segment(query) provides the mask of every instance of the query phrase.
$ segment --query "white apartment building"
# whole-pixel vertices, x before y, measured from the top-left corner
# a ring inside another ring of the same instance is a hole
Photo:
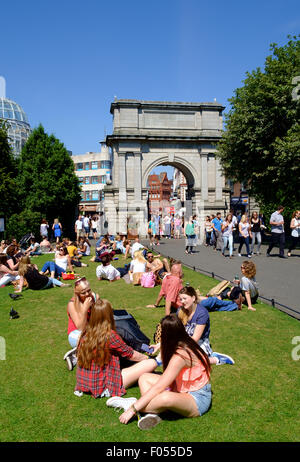
[[[111,157],[109,149],[104,142],[101,142],[101,152],[89,152],[79,155],[73,155],[72,159],[74,163],[75,173],[78,178],[79,179],[82,191],[81,196],[82,198],[79,205],[79,210],[82,212],[99,212],[101,209],[101,202],[103,199],[103,194],[102,192],[105,185],[111,181],[112,166]]]

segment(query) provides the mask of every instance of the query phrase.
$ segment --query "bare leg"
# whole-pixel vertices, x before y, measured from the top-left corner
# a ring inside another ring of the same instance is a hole
[[[144,360],[137,363],[127,368],[122,369],[121,373],[122,375],[123,384],[125,388],[126,389],[136,383],[141,375],[145,373],[154,371],[157,366],[157,362],[153,359],[147,359],[149,360]]]
[[[193,397],[187,393],[182,393],[167,391],[163,391],[149,402],[149,404],[141,411],[148,413],[154,413],[158,414],[167,410],[170,410],[186,417],[195,417],[199,416],[198,408],[195,401]],[[142,396],[160,379],[160,375],[147,373],[142,375],[139,380],[139,385]]]

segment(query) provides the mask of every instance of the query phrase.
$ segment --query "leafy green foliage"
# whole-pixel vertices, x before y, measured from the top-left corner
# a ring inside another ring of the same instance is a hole
[[[36,238],[39,238],[40,234],[40,225],[43,215],[39,212],[33,211],[26,209],[20,213],[16,214],[12,214],[7,221],[7,234],[11,237],[15,237],[19,241],[21,237],[30,232],[33,233]]]
[[[300,41],[295,37],[291,38],[284,47],[279,47],[275,44],[271,45],[272,54],[266,58],[264,71],[259,68],[248,74],[244,82],[244,86],[235,90],[235,95],[230,99],[231,109],[225,117],[225,131],[223,137],[218,146],[219,156],[222,168],[226,176],[234,181],[247,183],[249,194],[254,196],[265,212],[269,209],[274,211],[279,203],[285,205],[289,211],[294,210],[299,204],[299,192],[298,181],[300,173],[300,153],[299,149],[300,119],[300,101],[293,98],[292,93],[294,86],[292,82],[293,78],[300,74]]]
[[[80,189],[77,177],[74,172],[74,165],[64,145],[53,135],[49,135],[45,133],[44,129],[41,125],[33,131],[22,151],[20,161],[18,180],[19,190],[22,197],[23,207],[26,210],[32,210],[41,214],[51,222],[58,217],[61,221],[64,228],[69,230],[75,213],[75,209],[80,200]]]
[[[11,149],[9,145],[5,123],[0,123],[0,157],[1,161],[0,168],[0,213],[5,215],[6,217],[15,211],[18,200],[16,193],[16,181],[17,167],[16,162],[13,157]]]

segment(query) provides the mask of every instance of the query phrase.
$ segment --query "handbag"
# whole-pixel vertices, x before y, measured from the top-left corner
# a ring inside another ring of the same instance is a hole
[[[146,272],[142,274],[140,282],[141,286],[147,288],[152,288],[155,286],[155,282],[156,278],[154,273],[152,272]]]
[[[73,280],[75,279],[75,275],[74,272],[71,272],[67,273],[62,273],[62,279],[65,280]]]

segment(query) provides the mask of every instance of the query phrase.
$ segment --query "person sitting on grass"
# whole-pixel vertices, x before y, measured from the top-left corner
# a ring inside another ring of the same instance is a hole
[[[91,245],[87,237],[81,237],[79,238],[78,249],[78,253],[82,256],[90,256],[91,254]]]
[[[48,237],[45,236],[41,242],[40,243],[40,249],[42,253],[48,253],[52,252],[52,247],[50,241],[49,242]]]
[[[234,361],[230,356],[213,351],[211,347],[209,338],[210,332],[210,319],[208,310],[203,305],[201,301],[199,304],[198,295],[193,287],[183,287],[179,293],[179,302],[180,306],[177,312],[178,317],[180,318],[187,332],[199,345],[209,357],[210,364],[220,365],[223,364],[228,364],[233,365]],[[157,344],[152,346],[154,349],[153,353],[156,353],[160,347],[159,340]]]
[[[171,268],[171,273],[163,278],[161,289],[154,305],[147,305],[148,308],[153,308],[158,307],[161,300],[165,297],[165,314],[168,315],[171,313],[171,310],[176,311],[180,305],[179,297],[179,293],[183,286],[182,281],[183,274],[182,271],[182,267],[180,262],[174,262]]]
[[[88,393],[96,398],[103,397],[120,396],[125,394],[127,388],[134,384],[143,373],[148,372],[152,372],[158,365],[156,359],[150,359],[145,355],[134,350],[123,341],[116,331],[112,307],[109,301],[105,299],[98,299],[90,309],[90,316],[84,327],[78,343],[75,395],[80,396],[84,393]],[[120,357],[138,363],[134,365],[126,368],[120,369]]]
[[[74,295],[69,302],[67,306],[68,324],[68,340],[72,349],[65,354],[63,359],[66,361],[68,369],[71,370],[75,367],[77,361],[76,352],[78,341],[82,331],[85,327],[90,315],[90,311],[95,302],[99,299],[99,295],[91,291],[90,285],[86,278],[82,277],[75,282]]]
[[[139,285],[141,276],[145,271],[146,273],[146,265],[147,263],[142,253],[144,251],[140,250],[136,250],[133,255],[133,259],[130,264],[129,273],[130,281],[135,285]]]
[[[25,255],[34,256],[39,256],[43,253],[41,251],[40,244],[37,242],[36,242],[35,238],[31,238],[30,240],[30,244],[29,248],[25,251]]]
[[[99,281],[103,279],[107,280],[111,282],[118,280],[121,276],[120,272],[111,264],[112,257],[113,259],[114,252],[110,252],[112,253],[106,253],[101,255],[101,265],[97,266],[96,271],[96,275]]]
[[[103,237],[100,241],[100,242],[98,241],[96,245],[96,252],[95,256],[90,259],[90,261],[97,262],[101,262],[101,255],[108,252],[109,250],[109,243],[107,238],[105,237]]]
[[[15,290],[15,292],[22,292],[23,287],[24,283],[24,279],[26,279],[29,289],[34,290],[41,290],[50,288],[55,287],[69,287],[71,284],[65,284],[58,280],[57,279],[40,274],[37,265],[31,264],[30,258],[29,256],[21,257],[19,266],[18,273],[20,277],[19,284],[19,289]]]
[[[167,411],[171,411],[185,417],[192,418],[204,415],[210,409],[212,397],[210,379],[210,365],[207,355],[187,333],[181,321],[176,315],[171,314],[161,320],[161,352],[163,367],[163,374],[144,373],[139,379],[139,385],[141,396],[138,400],[134,398],[125,398],[117,397],[111,398],[105,403],[110,407],[123,408],[124,412],[119,418],[120,423],[126,424],[138,413],[138,427],[143,430],[150,429],[162,421],[158,414]],[[141,418],[139,413],[145,413]]]
[[[1,255],[0,253],[0,287],[2,287],[18,279],[19,279],[18,272],[19,271],[10,269],[8,263],[7,264],[8,257],[6,254],[2,253]]]
[[[158,254],[154,256],[152,252],[148,251],[146,255],[147,264],[146,265],[146,270],[154,273],[156,277],[157,281],[161,281],[167,273],[170,273],[170,266],[168,260],[164,257],[162,262],[160,259]]]
[[[44,273],[50,272],[50,274],[52,278],[56,277],[61,277],[62,273],[66,273],[67,269],[67,268],[72,272],[73,272],[73,268],[70,256],[69,256],[67,248],[63,245],[61,244],[58,248],[58,253],[55,254],[55,262],[51,261],[47,261],[43,266],[41,272],[41,274],[46,274]]]
[[[241,266],[241,270],[243,275],[240,281],[234,281],[240,284],[239,285],[243,293],[244,299],[245,297],[244,303],[248,308],[248,310],[255,311],[257,310],[253,306],[257,301],[259,293],[258,290],[258,286],[255,278],[256,272],[256,268],[255,264],[251,261],[244,261]]]
[[[68,253],[71,259],[71,263],[73,266],[80,267],[88,267],[88,264],[83,263],[80,259],[82,256],[82,255],[78,253],[76,241],[71,242],[67,237],[64,241],[64,245],[66,246]]]

